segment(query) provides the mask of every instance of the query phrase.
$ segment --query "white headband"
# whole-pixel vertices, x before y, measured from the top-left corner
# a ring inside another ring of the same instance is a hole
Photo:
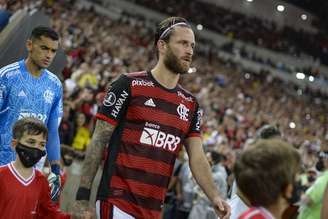
[[[184,22],[178,22],[180,23],[176,23],[167,28],[165,31],[163,31],[159,38],[160,39],[164,38],[168,33],[170,31],[176,26],[190,26],[186,23]]]

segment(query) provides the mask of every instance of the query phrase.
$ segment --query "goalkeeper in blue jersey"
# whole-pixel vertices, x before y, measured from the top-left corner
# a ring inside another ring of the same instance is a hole
[[[25,117],[34,117],[44,122],[48,129],[48,142],[46,146],[47,155],[51,165],[52,172],[57,175],[57,179],[53,185],[52,196],[54,202],[58,197],[60,186],[60,162],[60,144],[58,130],[59,125],[62,115],[62,102],[63,94],[61,82],[55,75],[46,69],[52,62],[59,46],[59,36],[55,31],[47,27],[40,26],[33,29],[30,38],[27,40],[26,45],[28,51],[28,55],[27,59],[16,62],[1,68],[0,71],[0,165],[4,165],[15,160],[15,152],[11,149],[12,129],[13,124],[18,120]],[[37,168],[42,169],[45,161],[44,159],[37,164]]]

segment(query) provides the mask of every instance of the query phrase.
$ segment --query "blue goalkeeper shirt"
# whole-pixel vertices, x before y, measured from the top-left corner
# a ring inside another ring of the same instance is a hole
[[[59,123],[62,116],[62,85],[59,79],[52,73],[48,70],[44,69],[38,78],[32,76],[27,70],[24,59],[9,65],[8,65],[0,69],[0,165],[7,164],[15,159],[15,152],[11,149],[12,131],[13,126],[16,121],[24,117],[34,117],[44,122],[48,128],[48,142],[46,146],[47,154],[50,161],[60,159],[60,144],[58,130]]]

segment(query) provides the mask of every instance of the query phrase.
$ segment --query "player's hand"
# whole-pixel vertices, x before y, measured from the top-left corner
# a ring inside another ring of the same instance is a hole
[[[95,210],[94,208],[90,208],[89,205],[89,201],[85,200],[76,200],[71,209],[71,215],[72,219],[96,219],[96,215]]]
[[[227,202],[222,199],[219,197],[215,197],[213,201],[212,202],[213,207],[216,213],[219,217],[221,219],[229,219],[231,214],[231,209]]]
[[[50,173],[48,177],[48,180],[51,191],[51,200],[55,203],[57,203],[59,200],[61,188],[61,184],[60,175],[57,175],[53,173]]]

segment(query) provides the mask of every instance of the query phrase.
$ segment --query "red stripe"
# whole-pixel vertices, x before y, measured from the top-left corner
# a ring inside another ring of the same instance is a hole
[[[147,72],[145,71],[139,71],[141,72],[137,72],[127,73],[126,76],[130,77],[145,76],[147,75]]]
[[[197,132],[192,132],[185,138],[194,137],[200,137],[201,139],[201,134]]]
[[[179,118],[178,115],[174,115],[163,112],[155,109],[137,106],[132,106],[128,109],[127,118],[127,119],[132,120],[140,120],[153,121],[159,124],[162,124],[168,126],[174,126],[179,129],[183,131],[185,133],[187,132],[189,127],[189,123],[188,121],[184,121]]]
[[[110,202],[125,212],[134,216],[137,218],[156,219],[160,219],[161,213],[160,211],[156,211],[143,208],[133,203],[126,201],[122,199],[110,199]]]
[[[133,144],[141,144],[140,141],[141,133],[142,132],[133,130],[125,129],[123,132],[122,137],[122,141],[125,142]],[[150,146],[149,144],[148,146]]]
[[[142,86],[136,86],[131,89],[132,96],[144,96],[146,93],[148,98],[157,98],[161,99],[165,101],[171,102],[175,104],[182,103],[187,107],[190,109],[194,110],[194,107],[195,101],[191,102],[190,101],[186,101],[181,97],[178,96],[177,93],[171,93],[162,89],[159,87],[146,87],[146,88]]]
[[[117,160],[117,164],[128,167],[138,169],[144,170],[144,171],[152,173],[166,176],[170,177],[172,172],[172,166],[159,161],[157,161],[150,159],[142,157],[119,153]]]
[[[166,189],[156,186],[139,182],[132,180],[127,179],[123,179],[117,176],[112,176],[111,181],[111,187],[113,187],[125,190],[135,194],[138,195],[149,198],[153,198],[159,200],[164,200],[166,192]]]
[[[103,218],[104,217],[105,218],[109,218],[108,211],[108,205],[105,201],[103,204],[104,212]]]
[[[96,116],[97,119],[103,120],[109,123],[114,126],[115,126],[119,123],[118,122],[108,117],[103,114],[99,113],[97,113]]]

